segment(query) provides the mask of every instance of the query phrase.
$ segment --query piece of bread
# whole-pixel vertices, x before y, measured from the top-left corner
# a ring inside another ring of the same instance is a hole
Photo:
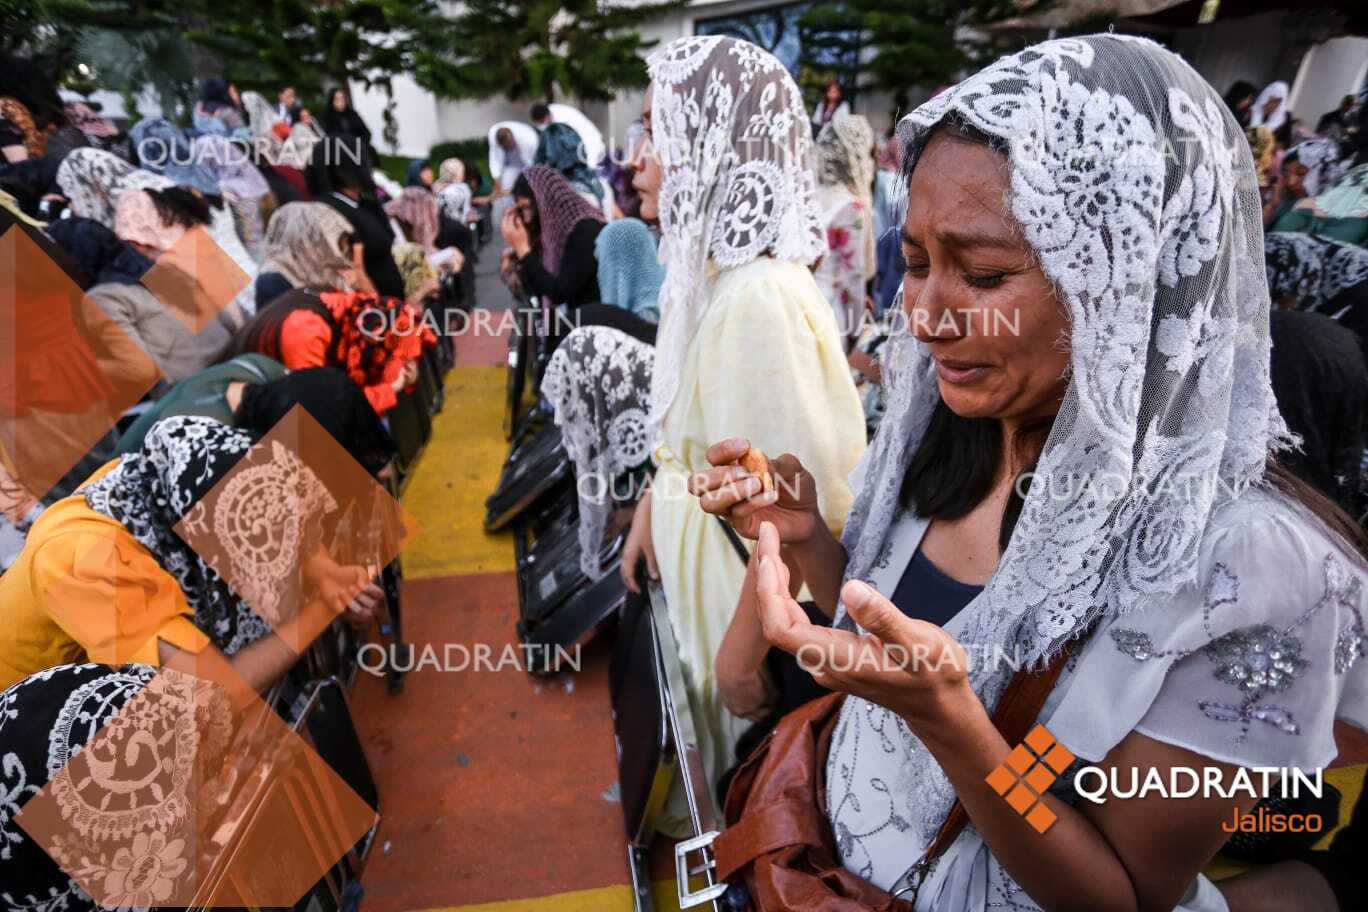
[[[743,455],[739,461],[740,466],[756,477],[760,479],[762,484],[762,494],[774,490],[774,483],[773,478],[768,468],[768,460],[762,451],[752,447]]]

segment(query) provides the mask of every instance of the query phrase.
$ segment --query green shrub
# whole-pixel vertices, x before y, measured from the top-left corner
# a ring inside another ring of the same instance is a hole
[[[488,156],[488,141],[485,136],[445,142],[432,146],[428,158],[436,174],[443,159],[453,157],[460,158],[466,165],[468,174],[472,168],[478,170],[481,177],[487,179],[489,175]]]
[[[488,143],[486,138],[480,137],[461,140],[442,142],[432,147],[426,160],[431,166],[436,178],[442,161],[452,157],[460,158],[466,165],[468,175],[472,169],[478,170],[483,188],[482,192],[487,192],[489,187],[488,162]],[[381,154],[380,159],[381,170],[388,176],[401,184],[405,182],[409,166],[413,159],[409,157]]]

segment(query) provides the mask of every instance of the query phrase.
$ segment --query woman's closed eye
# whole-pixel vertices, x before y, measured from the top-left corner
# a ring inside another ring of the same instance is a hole
[[[1006,272],[997,272],[993,273],[982,273],[978,274],[970,273],[964,273],[965,282],[972,287],[983,289],[989,289],[997,287],[1006,276]]]

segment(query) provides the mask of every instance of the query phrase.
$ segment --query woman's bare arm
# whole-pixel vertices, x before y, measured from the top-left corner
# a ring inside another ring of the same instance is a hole
[[[808,668],[820,657],[813,677],[824,687],[857,695],[898,713],[944,769],[977,830],[1002,866],[1038,904],[1051,912],[1137,912],[1173,908],[1227,836],[1219,824],[1254,801],[1213,798],[1107,800],[1106,804],[1072,807],[1050,796],[1044,802],[1059,819],[1041,835],[987,784],[986,777],[1006,758],[1013,746],[1003,740],[967,679],[968,657],[963,647],[938,626],[910,618],[865,583],[850,581],[842,589],[842,600],[865,634],[813,626],[788,594],[787,568],[779,558],[778,534],[768,523],[761,529],[756,591],[766,640],[796,655],[801,650]],[[1218,767],[1228,775],[1234,768],[1132,732],[1098,766],[1122,770],[1125,782],[1134,768],[1142,777],[1155,769],[1164,777],[1173,766]]]

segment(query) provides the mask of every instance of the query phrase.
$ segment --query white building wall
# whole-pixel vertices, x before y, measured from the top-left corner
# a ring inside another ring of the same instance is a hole
[[[1313,46],[1303,58],[1289,96],[1289,106],[1312,130],[1322,115],[1338,107],[1343,96],[1358,92],[1368,78],[1368,37],[1339,37]]]
[[[527,120],[532,101],[510,102],[503,98],[457,101],[437,99],[406,77],[395,78],[395,113],[399,126],[398,142],[392,148],[383,141],[383,113],[387,100],[382,90],[367,91],[353,85],[354,106],[371,128],[377,149],[385,153],[421,158],[436,143],[485,136],[489,127],[500,120]],[[640,26],[642,38],[659,41],[657,45],[694,33],[694,23],[699,19],[719,17],[776,5],[775,0],[696,0],[686,8]],[[559,99],[578,107],[599,127],[611,148],[621,148],[628,126],[640,115],[644,92],[624,91],[611,103],[585,103],[574,98]],[[868,114],[876,131],[883,131],[889,124],[889,99],[867,92],[856,105],[855,112]]]
[[[1314,46],[1303,56],[1313,33],[1324,25],[1316,15],[1276,11],[1179,29],[1163,36],[1169,45],[1186,59],[1221,93],[1239,78],[1261,86],[1275,79],[1294,80],[1290,105],[1309,126],[1338,103],[1339,98],[1361,86],[1368,72],[1368,38],[1337,38]],[[354,89],[354,104],[372,129],[377,149],[392,154],[421,157],[436,143],[485,136],[489,127],[500,120],[527,120],[531,102],[511,102],[501,98],[478,101],[439,100],[406,77],[395,79],[395,112],[399,126],[398,141],[392,148],[383,142],[384,92]],[[694,0],[688,7],[641,26],[642,37],[662,43],[694,33],[696,21],[777,5],[783,0]],[[640,115],[644,92],[624,91],[611,103],[584,103],[572,98],[560,99],[578,106],[599,127],[610,147],[620,149],[628,126]],[[868,117],[878,137],[884,135],[894,122],[891,95],[864,90],[854,104],[854,111]],[[910,88],[911,105],[923,101],[929,91]]]

